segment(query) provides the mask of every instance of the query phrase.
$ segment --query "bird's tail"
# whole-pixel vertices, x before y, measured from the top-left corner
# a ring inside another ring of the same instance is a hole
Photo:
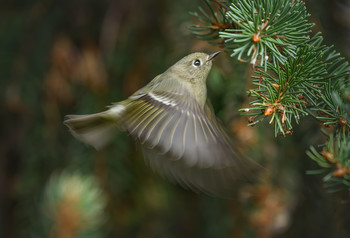
[[[86,115],[67,115],[64,124],[69,127],[70,131],[75,137],[83,142],[92,146],[97,149],[100,149],[107,145],[112,139],[118,127],[119,121],[120,116],[112,108],[104,112],[94,114]]]

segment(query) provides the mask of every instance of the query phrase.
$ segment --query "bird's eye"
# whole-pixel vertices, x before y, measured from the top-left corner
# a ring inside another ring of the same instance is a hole
[[[199,67],[201,65],[201,61],[197,59],[193,62],[193,64],[194,66]]]

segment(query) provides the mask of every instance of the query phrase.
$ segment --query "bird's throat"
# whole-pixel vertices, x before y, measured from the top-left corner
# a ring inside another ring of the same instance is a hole
[[[193,83],[191,93],[192,91],[194,95],[193,96],[201,106],[203,109],[204,107],[206,102],[207,96],[207,89],[205,84],[202,85],[194,84]]]

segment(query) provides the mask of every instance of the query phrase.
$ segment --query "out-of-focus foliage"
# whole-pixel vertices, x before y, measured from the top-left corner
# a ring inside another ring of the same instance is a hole
[[[49,234],[53,237],[63,238],[78,237],[103,237],[104,233],[100,229],[106,220],[106,199],[95,178],[91,176],[85,176],[75,172],[75,173],[65,171],[62,173],[53,175],[50,179],[46,186],[42,203],[43,211],[43,215],[47,217],[48,223],[43,226],[45,232],[41,236],[46,236]]]
[[[187,13],[195,11],[202,2],[184,0],[106,1],[78,0],[46,1],[38,0],[16,1],[4,0],[0,5],[0,60],[1,100],[0,115],[2,126],[0,132],[0,237],[49,237],[51,213],[43,213],[48,206],[47,202],[64,179],[61,171],[77,171],[82,184],[70,194],[87,189],[91,176],[96,180],[91,191],[102,191],[103,196],[95,196],[97,208],[103,210],[103,223],[95,233],[95,237],[311,237],[348,237],[350,217],[348,213],[349,205],[334,202],[341,199],[341,194],[331,195],[324,192],[317,177],[305,175],[305,171],[316,168],[306,157],[305,152],[309,144],[318,144],[324,140],[313,123],[305,120],[294,133],[293,137],[275,140],[270,126],[266,123],[259,127],[247,127],[246,118],[239,116],[238,108],[246,107],[246,81],[251,73],[244,64],[238,64],[223,54],[216,58],[208,82],[208,93],[217,114],[237,138],[240,149],[266,167],[265,182],[257,187],[243,187],[238,198],[227,200],[213,198],[191,192],[174,185],[155,174],[145,165],[139,148],[123,133],[117,134],[112,145],[101,151],[96,151],[74,139],[62,123],[64,114],[92,113],[103,110],[106,105],[125,98],[189,52],[199,51],[212,52],[219,50],[195,39],[188,28],[196,20]],[[57,203],[49,202],[51,212]],[[91,205],[85,212],[96,212]],[[72,225],[80,219],[75,218],[67,226]],[[62,174],[55,179],[50,179],[54,174]],[[322,7],[317,0],[315,6]]]

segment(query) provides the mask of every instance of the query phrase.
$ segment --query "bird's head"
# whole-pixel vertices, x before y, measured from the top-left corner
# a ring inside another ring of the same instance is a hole
[[[180,79],[194,84],[199,83],[205,83],[207,77],[210,70],[212,66],[212,59],[218,55],[221,52],[219,51],[212,54],[208,54],[200,52],[193,53],[185,57],[180,60],[174,65],[169,69],[178,75]]]

